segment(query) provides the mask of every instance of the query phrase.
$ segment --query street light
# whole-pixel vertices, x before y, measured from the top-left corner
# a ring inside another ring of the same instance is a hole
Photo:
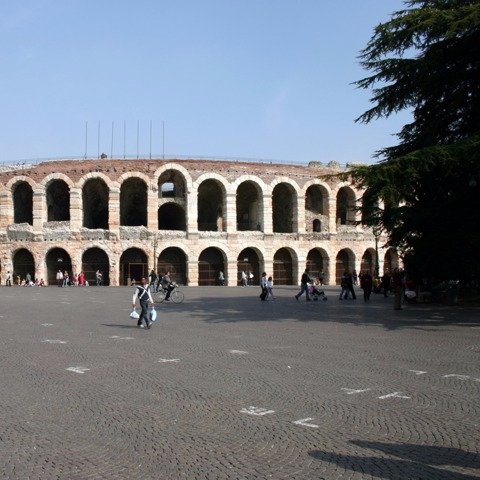
[[[376,252],[375,261],[375,278],[379,278],[379,255],[378,246],[379,238],[381,235],[382,228],[380,226],[376,225],[372,227],[372,231],[375,238],[375,254]]]

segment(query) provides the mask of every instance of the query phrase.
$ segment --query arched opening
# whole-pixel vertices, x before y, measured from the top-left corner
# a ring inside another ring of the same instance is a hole
[[[222,187],[216,180],[208,179],[201,183],[198,189],[198,231],[224,231],[224,225],[226,225],[224,202],[224,196]]]
[[[296,204],[296,198],[295,191],[292,186],[285,183],[281,183],[276,185],[272,193],[272,209],[273,231],[275,233],[291,233],[294,231]]]
[[[259,257],[255,249],[251,248],[244,248],[240,253],[237,258],[237,275],[238,285],[241,285],[241,272],[244,271],[247,275],[249,285],[254,284],[258,285],[261,275],[260,268],[260,264]],[[253,278],[248,278],[250,271],[253,275]]]
[[[66,271],[68,272],[70,277],[72,276],[72,265],[70,256],[64,249],[60,248],[53,248],[48,252],[46,257],[47,271],[47,281],[48,285],[57,285],[56,275],[59,270],[63,273]]]
[[[173,202],[165,203],[158,208],[158,230],[171,230],[186,231],[186,218],[185,211],[183,207]]]
[[[306,267],[308,268],[310,277],[322,277],[326,279],[329,273],[328,256],[324,250],[315,248],[309,251],[307,256]]]
[[[91,285],[95,285],[96,281],[96,271],[99,270],[102,275],[102,285],[110,285],[109,272],[110,268],[108,255],[102,249],[95,247],[85,250],[82,256],[82,270],[85,274],[85,278],[89,283]]]
[[[211,286],[219,284],[218,280],[220,272],[223,272],[226,280],[226,272],[223,253],[218,249],[214,247],[209,247],[201,252],[198,262],[198,269],[199,273],[198,284],[201,286]]]
[[[351,188],[347,187],[341,187],[337,194],[336,211],[336,220],[338,225],[355,225],[355,193]]]
[[[391,273],[397,268],[399,268],[399,260],[398,253],[394,250],[395,249],[389,248],[385,254],[384,261],[384,265],[383,269],[384,273],[387,272]]]
[[[167,198],[184,199],[186,190],[186,183],[184,177],[180,172],[176,170],[171,169],[167,170],[161,174],[158,180],[158,198]]]
[[[375,219],[379,212],[379,203],[377,197],[373,196],[370,190],[366,190],[363,194],[361,199],[362,203],[362,207],[361,218],[362,225],[371,225],[375,223]]]
[[[33,191],[31,186],[26,181],[21,181],[16,184],[13,189],[14,223],[27,223],[33,226]]]
[[[371,249],[367,249],[364,253],[361,260],[361,272],[369,272],[372,276],[373,278],[375,271],[375,251]]]
[[[281,248],[275,252],[273,260],[273,279],[276,285],[293,285],[293,261],[291,253],[287,248]]]
[[[107,184],[101,179],[97,178],[93,178],[86,181],[82,190],[83,214],[83,227],[90,229],[108,229],[109,213],[108,209],[109,201],[109,190]]]
[[[162,251],[157,260],[157,271],[159,275],[162,275],[169,271],[171,280],[181,285],[187,285],[188,281],[187,276],[187,259],[185,253],[180,248],[174,247],[169,247]]]
[[[13,257],[13,275],[14,277],[18,275],[24,281],[28,272],[29,273],[33,282],[35,278],[35,264],[34,259],[32,254],[28,249],[23,248],[16,251]]]
[[[258,185],[251,181],[245,181],[238,186],[236,194],[236,207],[237,229],[239,231],[258,231],[262,230],[263,206],[261,191]]]
[[[147,185],[142,179],[133,177],[124,181],[121,186],[120,193],[120,226],[147,226]]]
[[[70,221],[70,190],[66,182],[59,179],[57,179],[50,182],[46,191],[47,213],[47,217],[48,221]]]
[[[352,273],[352,272],[355,267],[355,260],[354,255],[352,251],[348,249],[343,249],[338,252],[336,259],[336,272],[335,276],[337,286],[341,283],[341,278],[344,272],[348,272]]]
[[[130,248],[123,252],[120,258],[120,274],[119,285],[131,285],[132,282],[139,283],[142,278],[148,278],[149,271],[148,270],[148,258],[144,251],[137,248]]]
[[[317,233],[321,231],[321,220],[327,221],[328,217],[328,192],[325,187],[318,185],[312,185],[306,190],[305,199],[305,211],[306,231],[312,231]]]

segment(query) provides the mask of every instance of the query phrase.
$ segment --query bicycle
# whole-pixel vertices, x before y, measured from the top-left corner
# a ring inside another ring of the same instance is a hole
[[[172,284],[173,288],[170,294],[169,300],[175,303],[182,303],[184,299],[184,293],[178,289],[178,284]],[[167,290],[162,287],[160,290],[154,293],[153,298],[156,303],[162,303],[165,301]]]

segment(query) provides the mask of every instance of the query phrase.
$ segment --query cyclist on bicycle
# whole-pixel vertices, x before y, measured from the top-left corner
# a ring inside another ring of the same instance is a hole
[[[166,292],[165,301],[170,301],[170,296],[175,287],[174,283],[171,281],[170,277],[170,273],[168,270],[162,278],[161,283],[161,284],[164,291]]]

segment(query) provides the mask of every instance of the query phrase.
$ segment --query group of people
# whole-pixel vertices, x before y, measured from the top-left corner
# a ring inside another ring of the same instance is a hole
[[[241,271],[241,285],[242,287],[246,287],[250,285],[248,284],[253,284],[254,276],[254,275],[251,271],[245,272],[247,271]]]
[[[275,297],[273,293],[273,277],[271,276],[267,276],[267,272],[263,272],[260,281],[261,291],[260,295],[260,299],[263,301],[271,300],[275,300]]]
[[[82,270],[79,274],[73,273],[71,277],[69,273],[66,269],[63,273],[60,268],[57,272],[56,277],[58,287],[79,286],[89,286],[89,283],[86,279],[85,274]],[[97,269],[96,274],[96,285],[98,286],[102,285],[102,281],[103,276],[101,272]]]
[[[33,279],[30,273],[26,273],[25,278],[23,278],[19,275],[14,273],[12,274],[8,271],[5,278],[5,285],[11,287],[12,283],[19,286],[25,286],[29,287],[36,286],[41,286],[39,287],[45,286],[44,279]]]

